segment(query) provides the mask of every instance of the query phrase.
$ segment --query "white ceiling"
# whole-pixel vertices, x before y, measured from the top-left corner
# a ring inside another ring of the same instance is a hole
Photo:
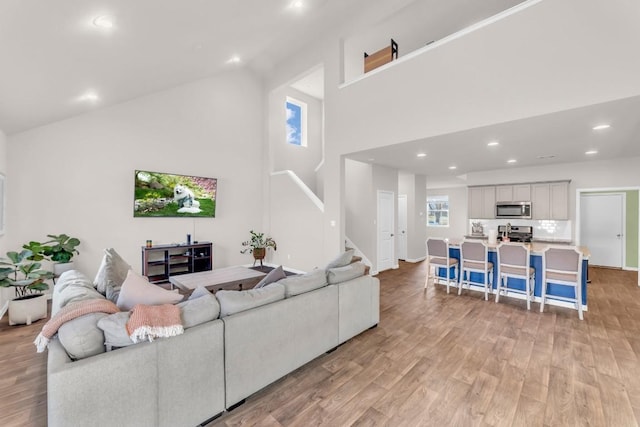
[[[253,0],[231,1],[193,0],[186,1],[170,0],[1,0],[0,8],[0,129],[10,134],[83,113],[92,108],[99,108],[212,75],[239,66],[248,66],[259,72],[269,70],[272,66],[360,13],[367,0],[303,0],[303,8],[291,7],[293,0]],[[115,26],[108,30],[96,28],[92,23],[95,17],[109,14],[115,18]],[[96,102],[79,101],[80,97],[91,89],[101,98]],[[235,54],[243,60],[241,64],[226,63]]]

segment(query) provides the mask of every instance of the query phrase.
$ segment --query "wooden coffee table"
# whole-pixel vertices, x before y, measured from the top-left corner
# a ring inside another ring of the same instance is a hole
[[[171,285],[185,291],[189,292],[200,286],[204,287],[210,291],[215,292],[222,289],[229,290],[244,290],[249,289],[256,285],[266,274],[246,267],[238,266],[229,267],[194,273],[172,276],[169,278]]]

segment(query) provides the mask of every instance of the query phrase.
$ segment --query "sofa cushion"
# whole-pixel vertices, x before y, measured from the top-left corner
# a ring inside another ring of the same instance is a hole
[[[71,359],[77,360],[96,355],[105,352],[104,337],[102,330],[97,325],[100,319],[107,317],[107,313],[90,313],[67,322],[62,325],[58,330],[58,337],[60,342]]]
[[[349,249],[339,255],[326,265],[326,270],[333,268],[341,267],[350,264],[353,257],[355,251],[353,249]]]
[[[271,283],[276,282],[281,279],[286,278],[286,274],[285,274],[282,266],[278,266],[278,267],[270,271],[259,283],[254,286],[254,290],[255,289],[261,288]]]
[[[220,305],[216,297],[204,288],[205,294],[195,292],[201,288],[197,288],[192,294],[188,300],[177,304],[180,308],[183,328],[186,329],[211,321],[219,317],[220,313]]]
[[[135,344],[130,338],[126,329],[126,324],[128,321],[130,316],[130,312],[124,311],[105,316],[98,321],[97,326],[104,332],[104,342],[107,351],[111,351],[114,348],[126,347],[127,346]]]
[[[122,310],[131,310],[137,304],[153,305],[170,304],[174,304],[180,302],[184,297],[178,293],[164,289],[159,286],[149,283],[147,279],[131,270],[129,270],[126,278],[121,288],[116,305]]]
[[[108,248],[104,250],[104,255],[100,266],[94,280],[94,284],[97,290],[104,295],[106,294],[106,290],[109,283],[112,282],[115,287],[121,286],[127,277],[127,273],[132,267],[112,248]]]
[[[285,287],[285,296],[286,298],[311,291],[323,287],[327,285],[327,279],[325,270],[317,269],[305,274],[288,277],[277,282]]]
[[[66,287],[60,292],[56,298],[56,302],[59,309],[64,307],[70,303],[80,301],[92,299],[104,299],[104,297],[92,287],[76,286],[71,285]]]
[[[329,284],[336,284],[348,281],[353,279],[364,275],[365,269],[365,265],[360,262],[356,262],[346,266],[334,268],[327,270],[327,279]]]
[[[220,304],[220,317],[222,318],[237,313],[274,302],[285,298],[285,288],[279,283],[273,283],[258,289],[253,289],[242,291],[221,290],[217,292],[215,296],[218,300]]]

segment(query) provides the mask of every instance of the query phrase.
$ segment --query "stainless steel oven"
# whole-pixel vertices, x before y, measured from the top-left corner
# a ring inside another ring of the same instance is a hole
[[[501,202],[496,204],[496,218],[512,218],[531,219],[532,215],[531,214],[531,202]]]

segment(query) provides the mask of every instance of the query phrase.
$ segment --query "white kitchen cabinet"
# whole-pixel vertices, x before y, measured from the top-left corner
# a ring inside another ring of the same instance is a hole
[[[569,220],[568,200],[569,192],[569,181],[563,181],[561,182],[541,183],[531,184],[532,219],[537,220]]]
[[[531,184],[531,196],[532,208],[532,219],[537,220],[546,220],[550,218],[550,189],[548,183]]]
[[[531,201],[531,184],[519,184],[517,185],[513,185],[513,197],[512,201],[518,202],[527,201]]]
[[[510,202],[514,200],[513,195],[513,185],[498,185],[500,186],[496,186],[496,201],[499,202]]]
[[[555,220],[568,220],[569,218],[568,200],[569,196],[569,182],[566,181],[562,182],[558,182],[550,183],[550,219]]]
[[[495,187],[496,202],[514,202],[531,201],[531,184],[516,184],[514,185],[500,185]]]
[[[468,187],[468,214],[470,219],[491,219],[495,218],[496,191],[494,186],[485,186],[481,187]]]

